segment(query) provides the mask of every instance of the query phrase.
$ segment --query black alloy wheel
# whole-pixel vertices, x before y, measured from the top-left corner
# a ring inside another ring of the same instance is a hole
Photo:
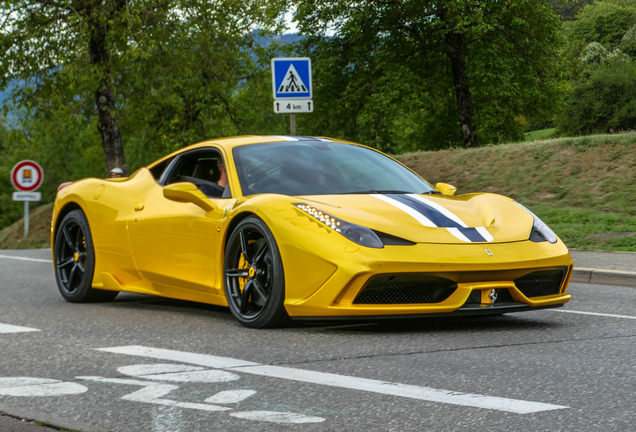
[[[235,229],[230,236],[226,251],[224,271],[226,296],[231,313],[242,324],[247,327],[256,328],[276,327],[284,325],[289,321],[289,317],[284,307],[284,279],[283,268],[278,247],[271,232],[265,223],[259,217],[251,216],[243,220]]]
[[[119,292],[94,289],[91,287],[95,265],[95,255],[89,225],[85,214],[80,210],[74,210],[67,214],[59,224],[56,235],[54,248],[55,256],[55,273],[57,284],[61,294],[67,301],[75,303],[109,301],[115,298]]]

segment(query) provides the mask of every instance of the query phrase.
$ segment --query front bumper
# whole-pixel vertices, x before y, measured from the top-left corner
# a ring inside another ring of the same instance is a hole
[[[485,314],[515,312],[561,306],[572,298],[566,291],[572,271],[572,261],[566,248],[560,240],[557,244],[525,242],[490,244],[442,245],[420,244],[412,246],[388,246],[382,249],[375,249],[346,245],[343,251],[317,248],[310,252],[295,245],[281,245],[286,279],[286,295],[285,308],[293,319],[316,319],[343,318],[358,319],[392,317],[434,316],[438,314]],[[355,304],[354,300],[369,279],[378,275],[399,274],[416,273],[447,278],[457,283],[457,289],[444,301],[437,303],[403,304]],[[565,275],[557,293],[538,297],[526,297],[513,281],[528,273],[556,268],[565,269]],[[511,298],[509,304],[492,305],[487,295],[493,290],[508,290]],[[296,272],[299,268],[303,269],[314,268],[310,276]],[[475,298],[482,299],[476,305]]]

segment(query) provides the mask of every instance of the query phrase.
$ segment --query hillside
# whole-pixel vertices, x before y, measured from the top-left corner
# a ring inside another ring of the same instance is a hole
[[[482,191],[503,194],[526,204],[549,224],[570,247],[589,249],[602,249],[636,251],[636,133],[566,138],[485,147],[474,149],[457,149],[401,155],[399,159],[432,183],[441,182],[451,183],[458,188],[458,194]]]
[[[585,249],[636,251],[636,133],[567,138],[484,147],[475,149],[456,149],[400,155],[399,159],[432,183],[444,182],[456,185],[459,194],[482,191],[502,194],[518,200],[530,208],[554,229],[569,247]],[[52,205],[48,204],[32,211],[29,238],[23,239],[23,220],[0,231],[0,249],[50,247],[50,222]]]
[[[54,204],[50,203],[39,207],[30,212],[29,235],[25,240],[24,235],[24,219],[21,219],[12,225],[0,230],[0,249],[21,249],[44,248],[50,247],[51,217]]]

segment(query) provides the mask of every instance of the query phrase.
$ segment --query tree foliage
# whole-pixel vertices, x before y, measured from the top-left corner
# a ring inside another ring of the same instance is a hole
[[[14,102],[37,110],[51,105],[49,101],[62,98],[62,93],[94,102],[92,108],[106,156],[107,169],[126,164],[123,147],[122,128],[128,128],[127,133],[142,125],[162,136],[169,136],[164,131],[208,130],[199,115],[207,110],[223,116],[235,117],[229,100],[236,89],[255,75],[254,67],[256,29],[270,29],[279,25],[285,0],[224,0],[213,2],[198,0],[133,1],[113,0],[3,0],[0,4],[0,19],[5,30],[0,35],[0,89],[5,88],[11,80],[18,79],[28,83],[14,92]],[[171,136],[172,144],[185,142],[184,138]]]
[[[296,19],[302,32],[308,36],[301,52],[312,53],[316,94],[316,112],[310,117],[303,117],[301,126],[306,133],[321,131],[385,148],[390,144],[402,149],[447,147],[451,145],[469,145],[463,133],[470,124],[470,115],[462,104],[461,92],[466,90],[474,111],[474,130],[482,142],[498,142],[522,138],[521,116],[531,113],[539,117],[550,117],[561,94],[560,86],[562,69],[559,53],[561,42],[559,18],[544,0],[489,1],[457,0],[450,1],[366,0],[352,4],[343,0],[297,0]],[[450,53],[451,48],[461,52],[465,66],[465,89],[460,89],[456,68]],[[324,37],[327,28],[336,32],[332,37]]]
[[[577,19],[566,26],[567,44],[566,52],[571,58],[574,72],[570,90],[561,114],[557,116],[556,122],[561,134],[574,135],[611,132],[636,128],[636,107],[633,96],[636,79],[636,0],[607,0],[596,2],[583,8],[577,15]]]
[[[636,62],[617,58],[613,58],[596,66],[591,72],[589,77],[574,88],[569,96],[565,105],[563,114],[558,119],[558,128],[567,135],[585,135],[595,133],[606,133],[636,129],[636,77]]]

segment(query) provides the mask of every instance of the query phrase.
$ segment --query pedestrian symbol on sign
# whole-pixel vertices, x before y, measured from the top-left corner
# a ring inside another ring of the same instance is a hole
[[[293,64],[290,64],[289,68],[277,93],[303,93],[307,92],[307,88],[302,80],[299,76]]]
[[[274,100],[288,100],[292,99],[297,100],[303,99],[308,100],[312,99],[312,91],[311,62],[309,58],[272,58],[272,73],[273,95]]]

